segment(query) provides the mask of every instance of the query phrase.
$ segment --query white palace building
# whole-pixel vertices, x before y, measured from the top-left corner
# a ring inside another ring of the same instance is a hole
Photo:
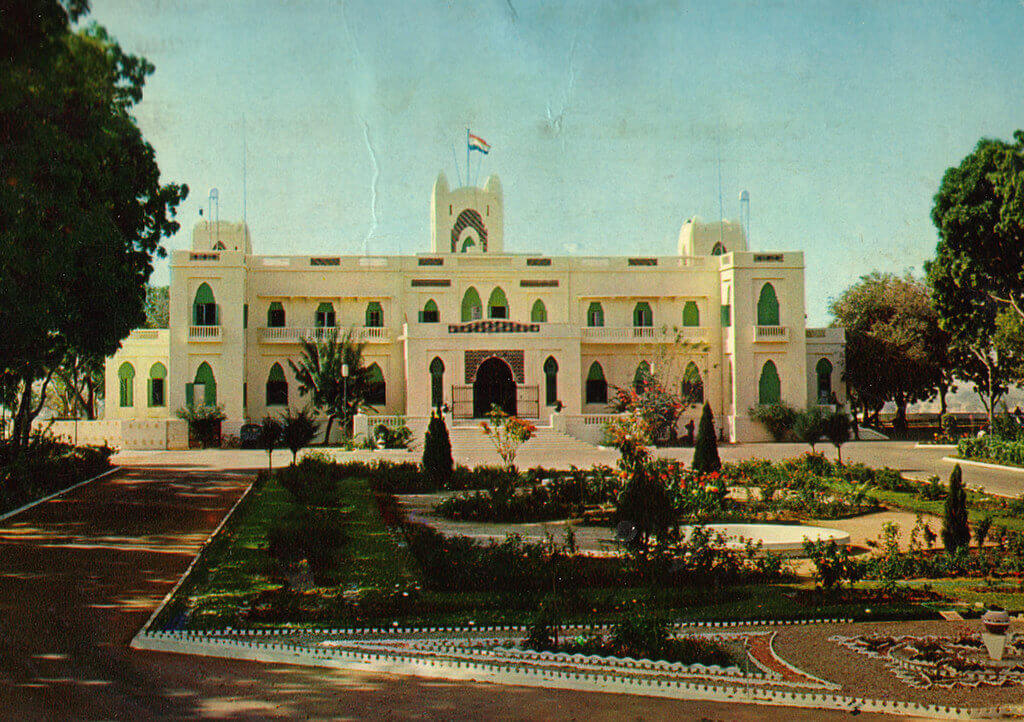
[[[432,408],[445,404],[455,425],[482,415],[495,403],[514,413],[594,442],[615,388],[631,385],[644,364],[672,390],[700,388],[725,438],[734,441],[762,440],[766,431],[747,414],[757,404],[781,400],[799,408],[843,402],[844,330],[805,327],[804,264],[802,252],[750,250],[740,223],[687,220],[680,229],[677,255],[590,257],[515,253],[506,249],[503,227],[503,192],[496,175],[482,186],[451,189],[443,173],[432,188],[430,252],[409,256],[256,256],[245,224],[201,221],[193,230],[192,249],[172,252],[169,330],[135,330],[106,364],[106,422],[112,430],[120,423],[121,446],[173,447],[182,445],[181,432],[171,430],[176,410],[190,402],[222,405],[227,417],[223,431],[234,434],[242,424],[308,404],[310,398],[301,396],[287,360],[298,360],[301,340],[353,329],[365,346],[364,359],[377,381],[368,418],[403,416],[415,433],[424,428]],[[679,427],[700,414],[699,404],[686,408]]]

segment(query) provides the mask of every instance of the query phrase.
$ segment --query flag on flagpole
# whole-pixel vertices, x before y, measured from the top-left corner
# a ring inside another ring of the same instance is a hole
[[[478,151],[484,154],[488,154],[491,146],[483,139],[471,133],[468,133],[468,149]]]

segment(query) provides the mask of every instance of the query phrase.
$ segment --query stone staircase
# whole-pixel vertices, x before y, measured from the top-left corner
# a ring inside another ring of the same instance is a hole
[[[597,447],[549,427],[537,427],[534,437],[519,447],[516,464],[521,468],[538,465],[562,468],[571,465],[584,466],[601,460],[610,453]],[[485,436],[478,423],[461,423],[449,429],[454,459],[459,463],[478,464],[499,464],[500,460],[491,440]]]

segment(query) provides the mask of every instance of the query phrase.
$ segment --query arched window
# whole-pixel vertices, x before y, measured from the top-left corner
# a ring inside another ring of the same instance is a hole
[[[431,406],[434,408],[440,408],[443,404],[443,383],[444,365],[439,357],[435,357],[429,366],[429,370],[431,377]]]
[[[202,362],[197,369],[193,384],[186,384],[186,402],[190,407],[195,403],[199,405],[216,406],[217,392],[215,379],[211,366],[206,362]]]
[[[267,326],[271,328],[283,328],[286,324],[286,317],[283,305],[279,302],[272,302],[269,306],[267,314]]]
[[[652,377],[652,373],[650,365],[647,361],[641,361],[635,372],[633,382],[633,387],[638,394],[643,392]]]
[[[475,238],[471,235],[467,235],[464,239],[461,248],[461,252],[465,253],[475,248],[476,246]]]
[[[217,308],[214,296],[211,287],[205,282],[198,287],[194,300],[193,307],[193,325],[198,326],[216,326],[219,322]]]
[[[365,315],[365,327],[383,327],[383,311],[380,303],[376,301],[372,301],[367,304]]]
[[[381,369],[375,362],[367,368],[366,375],[367,391],[365,401],[369,404],[373,404],[382,405],[386,404],[386,383]]]
[[[817,396],[819,404],[828,404],[832,403],[832,380],[833,364],[826,358],[821,358],[816,365],[817,387]]]
[[[266,406],[288,406],[288,384],[280,363],[276,363],[271,367],[266,384]]]
[[[727,251],[725,246],[721,242],[716,242],[713,247],[711,251],[711,256],[719,256],[724,255]]]
[[[133,407],[133,392],[135,372],[134,368],[130,362],[124,362],[119,368],[118,374],[119,380],[119,405],[123,408]]]
[[[336,317],[334,308],[332,303],[328,302],[321,302],[316,309],[315,318],[315,326],[318,328],[332,328],[336,327]]]
[[[781,385],[776,365],[773,361],[767,360],[762,368],[759,383],[759,404],[771,404],[781,402]]]
[[[435,323],[439,322],[439,310],[437,305],[433,299],[428,300],[420,314],[420,323]]]
[[[545,305],[541,299],[537,299],[533,305],[531,311],[531,323],[543,323],[547,321],[547,314]]]
[[[488,305],[488,317],[496,319],[507,319],[509,316],[509,312],[507,299],[503,291],[500,287],[496,287],[492,292],[489,298]]]
[[[653,316],[651,308],[648,302],[638,302],[634,308],[633,315],[633,323],[634,327],[649,327],[653,325]]]
[[[482,306],[480,297],[476,289],[472,286],[466,291],[462,301],[461,312],[461,316],[462,322],[477,320],[482,318]]]
[[[603,404],[607,403],[607,383],[600,363],[596,362],[591,363],[586,380],[585,397],[586,404]]]
[[[776,326],[780,325],[779,306],[775,290],[771,283],[765,283],[761,290],[757,306],[757,325],[762,326]]]
[[[693,301],[687,301],[684,306],[682,318],[684,327],[700,327],[700,316],[697,304]]]
[[[149,378],[147,384],[148,407],[162,407],[166,405],[166,398],[165,389],[167,373],[166,367],[162,363],[158,362],[152,365],[149,374]]]
[[[681,389],[681,398],[685,406],[704,402],[704,390],[702,378],[695,363],[691,361],[686,367],[682,378]]]
[[[557,378],[558,366],[557,362],[553,357],[549,356],[542,367],[545,375],[546,405],[550,406],[555,405],[557,398]]]
[[[591,302],[588,308],[587,315],[587,327],[604,327],[604,316],[602,304],[598,302]]]

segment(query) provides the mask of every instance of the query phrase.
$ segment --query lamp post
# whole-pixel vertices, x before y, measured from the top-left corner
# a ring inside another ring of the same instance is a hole
[[[344,421],[345,427],[343,431],[343,435],[347,440],[349,433],[348,425],[349,413],[347,405],[347,381],[349,374],[349,366],[346,362],[342,364],[343,390],[343,405],[345,416]]]

